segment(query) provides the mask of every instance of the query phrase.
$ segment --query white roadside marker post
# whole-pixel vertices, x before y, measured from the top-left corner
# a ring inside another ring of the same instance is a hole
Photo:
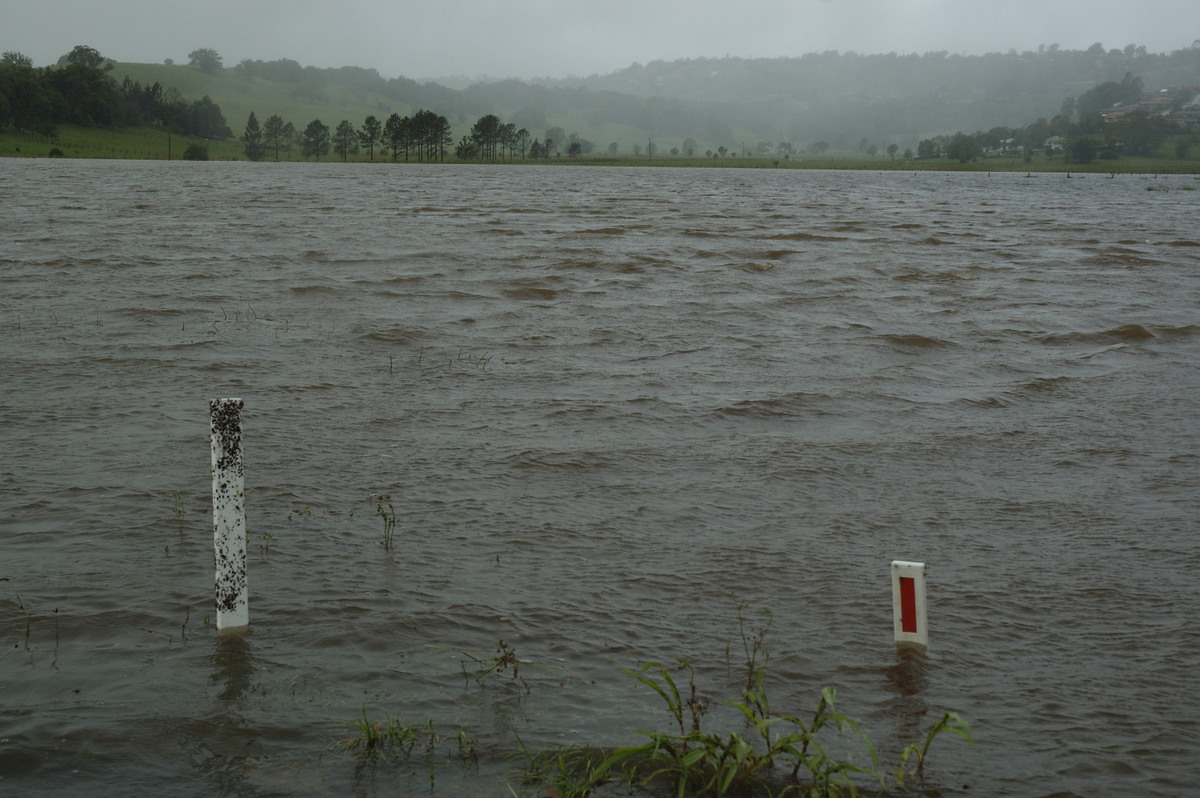
[[[928,638],[925,581],[925,563],[893,561],[891,566],[895,644],[899,647],[914,648],[923,651],[928,647]]]
[[[249,626],[248,599],[246,580],[246,536],[243,451],[240,414],[245,402],[240,399],[212,399],[210,403],[213,516],[214,530],[216,625],[218,631]]]

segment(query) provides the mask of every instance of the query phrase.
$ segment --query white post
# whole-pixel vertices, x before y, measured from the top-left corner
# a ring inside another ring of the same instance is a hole
[[[928,646],[928,639],[924,563],[901,561],[893,561],[891,565],[895,644],[899,647],[911,647],[924,651]]]
[[[216,624],[218,630],[249,626],[246,580],[246,538],[243,453],[240,412],[245,403],[240,399],[214,399],[210,401],[213,516],[214,527]]]

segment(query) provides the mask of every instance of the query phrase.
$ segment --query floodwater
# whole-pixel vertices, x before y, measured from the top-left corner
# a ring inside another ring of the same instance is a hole
[[[661,700],[622,669],[688,658],[715,732],[741,730],[729,709],[757,633],[774,709],[808,714],[826,685],[873,739],[887,770],[945,709],[969,721],[977,744],[939,738],[926,767],[943,796],[1175,796],[1195,790],[1200,708],[1200,181],[1193,177],[865,173],[776,170],[638,169],[0,160],[0,435],[0,794],[121,796],[546,795],[522,779],[522,751],[639,743],[638,730],[670,727]],[[251,628],[244,636],[215,634],[208,400],[243,398]],[[899,657],[893,644],[889,563],[896,558],[927,563],[931,641],[925,658]],[[397,715],[423,733],[411,754],[367,767],[336,746],[365,714],[372,724]],[[484,673],[501,640],[523,663],[519,672]]]

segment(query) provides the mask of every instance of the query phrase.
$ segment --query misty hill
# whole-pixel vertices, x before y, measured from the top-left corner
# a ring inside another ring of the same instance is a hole
[[[1083,51],[1060,50],[1055,44],[1035,51],[971,56],[946,53],[865,55],[831,52],[776,59],[707,58],[637,64],[608,75],[537,82],[547,88],[586,90],[647,98],[660,97],[694,108],[717,109],[768,138],[801,144],[823,139],[838,147],[866,138],[878,144],[895,143],[905,147],[928,135],[1022,125],[1059,114],[1067,101],[1102,83],[1121,80],[1126,73],[1137,75],[1149,91],[1200,84],[1200,45],[1162,55],[1134,45],[1107,51],[1098,43]]]
[[[234,132],[240,134],[251,111],[261,119],[275,113],[301,130],[307,122],[318,118],[330,126],[345,118],[358,126],[369,113],[382,119],[395,112],[407,116],[423,108],[447,117],[455,129],[455,138],[466,133],[479,117],[490,114],[529,130],[535,137],[544,137],[548,128],[558,127],[603,146],[614,141],[625,147],[651,136],[691,137],[710,142],[712,147],[729,146],[748,135],[720,104],[641,97],[582,87],[545,87],[513,80],[479,83],[458,89],[402,77],[386,79],[373,69],[354,67],[326,68],[306,67],[288,58],[270,62],[246,60],[236,66],[205,71],[191,66],[160,64],[115,63],[109,74],[119,83],[127,79],[145,86],[157,83],[187,98],[207,96],[217,103]]]
[[[1097,85],[1135,74],[1147,91],[1200,83],[1200,45],[1162,55],[1131,45],[1121,50],[1106,50],[1098,44],[1084,51],[1063,51],[1052,45],[1030,52],[969,56],[944,53],[865,55],[832,52],[777,59],[706,58],[633,65],[617,72],[584,78],[484,81],[456,88],[429,81],[383,77],[376,70],[357,67],[315,68],[287,59],[266,62],[247,59],[234,67],[115,63],[109,73],[118,84],[126,79],[148,86],[155,83],[186,98],[212,97],[236,136],[242,132],[249,114],[280,116],[300,129],[318,117],[331,127],[344,118],[358,126],[367,115],[411,114],[423,108],[444,116],[452,123],[455,139],[468,132],[477,119],[489,113],[543,138],[551,128],[562,128],[553,138],[574,134],[602,150],[612,141],[624,153],[653,139],[664,150],[694,138],[700,151],[725,147],[735,152],[763,141],[791,143],[797,150],[821,141],[836,149],[853,149],[865,141],[882,148],[893,143],[904,149],[934,135],[1021,126],[1071,110],[1075,99]]]

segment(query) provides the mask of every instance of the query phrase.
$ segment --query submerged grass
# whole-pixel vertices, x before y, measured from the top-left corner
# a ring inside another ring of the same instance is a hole
[[[391,551],[394,544],[394,537],[397,524],[397,519],[393,504],[389,502],[385,509],[382,501],[377,501],[376,510],[376,514],[383,520],[383,535],[381,543],[387,551]]]
[[[825,688],[815,710],[808,719],[771,710],[761,670],[754,686],[728,705],[738,709],[746,721],[743,729],[718,734],[701,729],[700,715],[683,700],[670,670],[659,663],[648,663],[637,671],[626,671],[659,694],[677,725],[677,732],[640,732],[649,739],[644,744],[615,749],[589,776],[589,784],[595,786],[610,780],[656,787],[654,794],[721,796],[748,795],[785,796],[859,795],[859,788],[850,776],[861,773],[879,782],[875,748],[856,722],[835,709],[836,690]],[[871,765],[860,765],[836,758],[825,741],[828,736],[842,737],[849,730],[859,737]],[[685,730],[683,717],[685,708],[689,709],[693,726]],[[679,663],[693,675],[689,663]]]
[[[171,495],[173,502],[174,515],[178,531],[181,537],[184,535],[186,523],[186,508],[182,493],[179,491],[172,491]]]
[[[895,768],[882,766],[873,742],[861,725],[839,708],[836,689],[821,688],[815,707],[803,712],[781,711],[773,706],[768,693],[765,638],[770,626],[769,613],[762,611],[763,623],[754,627],[747,622],[745,603],[736,603],[738,630],[746,657],[748,678],[733,699],[722,704],[735,712],[722,714],[723,727],[714,730],[709,707],[699,696],[695,667],[683,658],[672,666],[653,661],[623,672],[657,695],[666,711],[666,730],[652,720],[636,733],[643,741],[611,749],[575,746],[531,750],[514,730],[518,750],[511,755],[523,760],[518,778],[522,793],[509,784],[510,794],[555,798],[581,798],[604,795],[626,795],[653,798],[829,798],[836,796],[938,795],[937,784],[926,779],[927,763],[935,741],[948,733],[974,744],[971,728],[956,712],[944,712],[922,737],[905,747]],[[465,729],[448,738],[436,733],[431,719],[423,726],[407,726],[397,714],[372,722],[364,706],[362,717],[352,724],[358,733],[337,745],[355,756],[359,768],[392,758],[408,758],[415,753],[434,754],[447,740],[455,740],[457,748],[451,757],[461,763],[477,762],[476,741]],[[489,677],[511,671],[511,682],[519,682],[527,695],[531,687],[520,674],[520,666],[534,664],[517,658],[514,648],[500,641],[494,656],[476,656],[462,652],[478,666],[475,682],[487,689]],[[431,780],[436,766],[430,756]]]
[[[970,727],[958,714],[947,712],[929,729],[923,741],[906,747],[898,770],[889,775],[882,770],[873,743],[857,722],[837,709],[835,689],[823,688],[815,709],[805,716],[771,709],[763,670],[757,671],[754,684],[727,705],[739,711],[744,723],[737,729],[714,732],[702,729],[703,705],[697,701],[694,670],[688,661],[679,661],[677,669],[688,673],[688,689],[682,692],[670,668],[654,661],[625,672],[660,696],[674,726],[670,731],[640,731],[647,741],[606,752],[578,748],[532,753],[520,744],[529,764],[523,782],[541,786],[552,796],[590,796],[616,783],[646,796],[702,797],[825,798],[896,793],[932,795],[937,791],[925,782],[924,765],[933,742],[946,731],[973,743]],[[859,755],[852,759],[839,754],[848,738],[858,741]]]
[[[491,673],[499,674],[511,669],[512,673],[512,679],[519,682],[527,694],[531,692],[530,684],[521,676],[520,671],[522,661],[517,657],[515,648],[500,640],[495,655],[487,658],[477,658],[466,652],[462,652],[479,665],[479,671],[475,680],[481,684]]]
[[[520,754],[527,761],[521,783],[553,798],[619,794],[667,798],[831,798],[835,796],[938,795],[937,786],[925,780],[925,765],[934,741],[948,731],[973,745],[972,729],[957,713],[945,712],[927,731],[923,740],[906,747],[897,769],[888,773],[881,766],[874,744],[859,723],[837,708],[837,690],[822,688],[816,707],[808,715],[777,711],[771,707],[762,669],[756,675],[755,684],[726,705],[737,710],[743,720],[739,727],[715,732],[702,728],[707,709],[696,697],[695,672],[689,662],[680,661],[676,669],[688,672],[687,690],[682,690],[671,669],[655,661],[625,672],[660,696],[671,720],[671,731],[640,731],[646,742],[609,750],[579,747],[531,752],[518,735]],[[841,753],[856,743],[857,755]]]
[[[437,758],[433,755],[440,752],[461,767],[474,767],[478,762],[477,741],[466,729],[459,729],[452,737],[440,733],[431,718],[421,725],[411,725],[403,721],[398,713],[374,722],[369,718],[364,704],[361,717],[351,724],[358,732],[347,739],[336,741],[334,746],[352,754],[357,760],[356,771],[360,776],[371,767],[393,760],[408,760],[416,749],[427,756],[431,794],[436,787]],[[453,744],[451,750],[443,750],[446,743]]]
[[[474,683],[483,686],[491,681],[489,677],[493,674],[499,675],[511,670],[510,684],[519,684],[523,693],[527,695],[532,692],[532,687],[521,673],[521,668],[533,669],[545,672],[553,672],[560,678],[589,683],[594,681],[580,673],[560,666],[550,666],[517,657],[516,648],[499,639],[495,653],[489,655],[475,654],[468,651],[453,649],[475,665]],[[464,660],[461,664],[464,680],[471,680],[471,675]],[[452,650],[441,646],[429,644],[427,648],[446,650]]]
[[[398,714],[373,722],[369,718],[364,704],[361,718],[352,723],[358,733],[349,738],[338,742],[337,746],[355,755],[360,761],[369,762],[382,760],[394,755],[409,755],[418,740],[417,729],[404,723]]]
[[[592,775],[607,756],[603,749],[570,747],[558,750],[542,750],[530,751],[518,735],[517,740],[520,747],[519,755],[524,757],[527,763],[521,781],[524,786],[537,790],[540,795],[548,795],[552,798],[584,798],[593,792]],[[515,792],[510,786],[510,792],[516,796]]]

